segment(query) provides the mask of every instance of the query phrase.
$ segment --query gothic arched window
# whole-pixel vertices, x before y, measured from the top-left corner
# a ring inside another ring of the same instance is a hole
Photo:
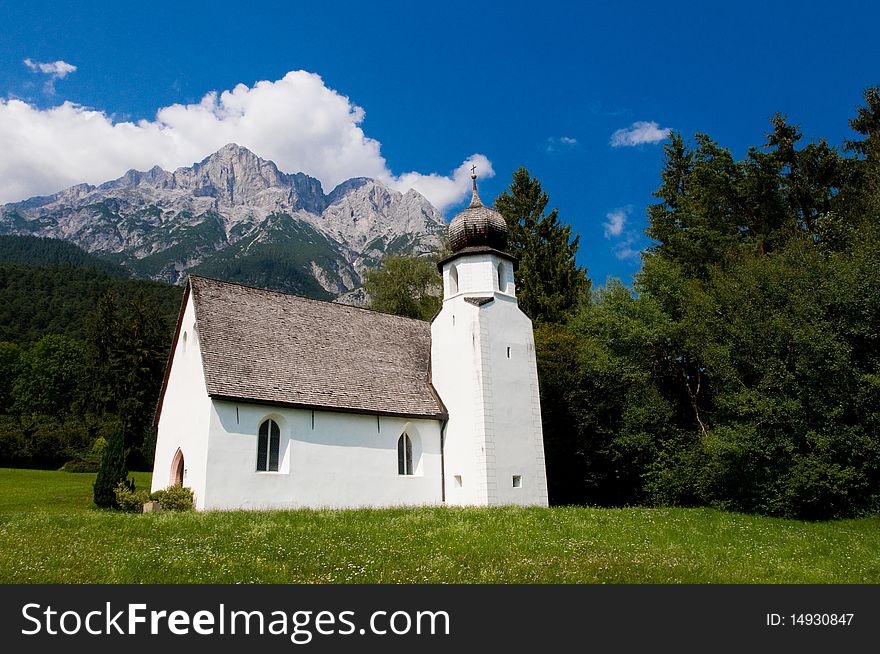
[[[413,475],[413,461],[412,442],[408,434],[404,432],[400,437],[398,441],[398,475]]]
[[[277,472],[279,467],[280,431],[278,424],[273,419],[267,419],[260,426],[258,436],[257,471],[268,471]]]

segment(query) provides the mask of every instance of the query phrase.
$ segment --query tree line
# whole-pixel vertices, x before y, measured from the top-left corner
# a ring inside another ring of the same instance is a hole
[[[17,249],[19,264],[0,263],[0,293],[3,315],[0,343],[0,466],[55,468],[67,464],[70,469],[96,469],[104,446],[118,430],[124,432],[124,452],[129,468],[150,469],[153,449],[152,419],[181,292],[178,287],[109,275],[105,267],[64,261],[37,257],[24,261],[21,252],[45,254],[46,248],[57,253],[57,244],[37,244],[22,238]]]
[[[880,90],[871,87],[850,123],[856,137],[836,147],[821,139],[804,145],[799,128],[777,113],[761,147],[752,147],[740,161],[708,135],[697,133],[691,141],[673,133],[664,148],[664,162],[655,202],[647,209],[649,245],[631,289],[616,280],[591,292],[586,270],[575,263],[579,240],[551,209],[539,181],[520,168],[494,205],[510,227],[509,249],[519,260],[516,278],[520,306],[534,321],[550,500],[555,504],[710,506],[767,515],[816,519],[875,513],[880,507]],[[421,298],[437,280],[407,285],[397,278],[396,291],[416,288]],[[390,290],[378,274],[367,281],[381,292]],[[415,317],[431,317],[400,302]],[[376,308],[394,310],[385,299]]]

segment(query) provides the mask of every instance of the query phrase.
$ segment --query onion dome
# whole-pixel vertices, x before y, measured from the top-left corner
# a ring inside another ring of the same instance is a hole
[[[449,226],[448,234],[452,252],[456,253],[465,249],[483,248],[504,251],[506,247],[508,232],[506,221],[499,213],[483,205],[477,193],[476,175],[472,173],[473,187],[473,193],[470,205],[454,217]]]

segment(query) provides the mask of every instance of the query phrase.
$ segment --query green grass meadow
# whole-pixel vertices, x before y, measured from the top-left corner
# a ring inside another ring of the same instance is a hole
[[[0,583],[880,583],[880,517],[812,523],[696,509],[643,508],[601,509],[579,507],[464,509],[455,508],[134,514],[99,510],[90,503],[94,474],[0,469]],[[135,474],[138,488],[148,487],[149,474]]]

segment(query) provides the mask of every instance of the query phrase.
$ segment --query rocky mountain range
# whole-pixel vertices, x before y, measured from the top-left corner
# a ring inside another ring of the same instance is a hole
[[[319,181],[303,173],[287,174],[243,147],[230,143],[197,164],[170,172],[157,167],[145,172],[131,170],[120,178],[98,185],[80,184],[54,194],[0,206],[0,233],[49,237],[71,241],[88,252],[122,264],[138,276],[176,283],[188,271],[234,281],[325,298],[336,297],[360,286],[364,269],[376,266],[383,255],[404,252],[421,254],[437,250],[445,223],[440,213],[414,189],[402,194],[371,178],[348,179],[326,195]]]

